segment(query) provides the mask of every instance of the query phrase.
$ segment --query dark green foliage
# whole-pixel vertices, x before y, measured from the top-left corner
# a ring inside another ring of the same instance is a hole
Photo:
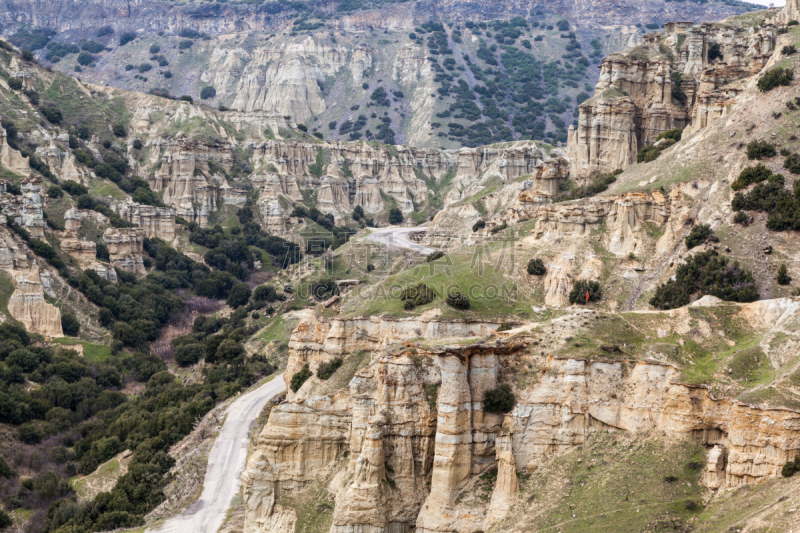
[[[80,324],[78,320],[73,314],[62,310],[61,321],[62,328],[64,335],[69,336],[75,337],[79,335],[80,329]]]
[[[389,107],[391,104],[388,99],[388,95],[386,91],[383,87],[379,87],[373,91],[370,97],[371,100],[375,102],[376,105],[380,106]]]
[[[133,148],[136,150],[141,150],[143,147],[143,142],[139,139],[135,139],[132,144]]]
[[[272,302],[280,300],[281,298],[274,287],[270,285],[262,285],[257,287],[253,292],[252,296],[252,300],[256,302]]]
[[[781,263],[778,269],[776,280],[779,285],[785,286],[790,284],[792,280],[788,273],[788,269],[786,263]]]
[[[399,224],[403,222],[404,218],[402,213],[399,208],[394,207],[389,210],[389,224]]]
[[[324,301],[335,295],[339,294],[339,290],[335,280],[328,278],[323,278],[311,284],[310,290],[313,297],[320,301]]]
[[[659,157],[662,152],[677,142],[673,138],[668,138],[660,143],[658,146],[654,145],[650,145],[643,148],[637,153],[637,162],[642,163],[652,162]]]
[[[421,283],[416,285],[405,288],[400,295],[400,300],[406,302],[406,309],[413,309],[414,307],[426,305],[434,301],[436,294],[433,288],[429,287],[425,283]]]
[[[795,45],[788,45],[783,47],[781,51],[782,55],[787,56],[795,54],[797,51],[797,49]]]
[[[8,82],[9,87],[13,90],[21,90],[23,86],[23,83],[21,79],[17,78],[10,78],[9,77]]]
[[[768,168],[760,164],[756,166],[744,169],[733,183],[732,182],[731,188],[735,191],[743,189],[754,183],[758,183],[773,178],[773,175],[769,168]]]
[[[149,53],[152,54],[158,54],[160,51],[161,50],[159,45],[157,44],[152,44],[149,49]]]
[[[96,60],[95,56],[87,52],[83,51],[77,57],[77,61],[79,65],[83,66],[87,66],[91,64]]]
[[[482,219],[476,222],[472,227],[472,232],[476,232],[486,227],[486,222]]]
[[[210,99],[216,97],[216,91],[215,87],[211,86],[205,86],[201,91],[200,96],[202,100]]]
[[[769,70],[758,80],[757,85],[758,89],[763,92],[769,91],[779,86],[785,86],[790,84],[793,79],[793,71],[789,68],[781,68],[777,67]]]
[[[183,345],[177,348],[175,354],[175,361],[181,366],[190,366],[197,363],[205,354],[205,345],[198,343],[190,344]]]
[[[741,210],[764,212],[769,213],[766,226],[772,231],[800,230],[800,181],[796,182],[794,188],[794,194],[784,188],[784,179],[781,174],[770,174],[766,182],[760,182],[748,193],[737,192],[732,201],[732,207],[736,212]]]
[[[716,251],[710,250],[692,256],[686,262],[679,266],[675,275],[675,279],[659,286],[649,304],[659,309],[671,309],[687,305],[695,298],[711,295],[727,301],[750,302],[758,299],[758,293],[752,273],[740,267],[738,261],[730,264],[727,258],[719,256]]]
[[[9,37],[9,41],[20,49],[30,51],[35,51],[44,48],[49,42],[52,37],[55,33],[54,31],[46,28],[34,28],[30,30],[26,28],[22,28]]]
[[[39,444],[45,436],[42,426],[29,423],[19,427],[18,432],[18,436],[21,441],[27,444]]]
[[[179,43],[179,48],[180,50],[184,50],[192,47],[193,43],[193,41],[189,40],[184,40]]]
[[[312,373],[309,368],[309,364],[307,362],[299,372],[295,373],[292,377],[290,384],[290,388],[293,392],[297,392],[307,379],[311,377]]]
[[[787,157],[784,162],[784,166],[790,173],[795,174],[800,174],[800,154],[796,153],[792,153]]]
[[[800,456],[796,456],[794,460],[789,461],[783,466],[781,471],[782,477],[787,478],[792,477],[795,473],[800,471]]]
[[[426,259],[426,262],[430,262],[434,261],[443,257],[445,257],[445,253],[441,251],[435,251],[428,255]]]
[[[184,101],[191,103],[193,103],[193,99],[191,96],[187,95],[182,95],[179,99],[179,100]]]
[[[4,510],[0,510],[0,529],[9,527],[13,525],[13,521],[10,515]]]
[[[60,124],[63,119],[63,115],[59,109],[53,106],[47,106],[40,109],[41,112],[45,117],[48,121],[54,124]]]
[[[532,275],[541,276],[546,274],[546,269],[543,260],[540,258],[532,258],[527,265],[527,270],[528,274]]]
[[[63,196],[64,192],[62,188],[57,185],[53,185],[48,188],[47,191],[48,196],[52,198],[60,198]]]
[[[127,130],[124,124],[116,124],[112,127],[112,131],[115,136],[118,137],[123,138],[121,137],[126,137],[127,133]]]
[[[230,307],[237,308],[246,304],[249,300],[251,295],[251,291],[249,287],[246,283],[238,283],[231,290],[226,302]]]
[[[7,462],[3,456],[0,456],[0,476],[4,478],[12,478],[17,476],[17,473],[13,469]]]
[[[709,225],[703,224],[693,226],[688,236],[686,237],[685,242],[688,249],[691,249],[704,243],[713,235],[713,231]]]
[[[97,54],[106,50],[105,46],[100,43],[90,40],[85,40],[80,43],[81,50],[88,52],[92,54]]]
[[[742,211],[738,211],[734,216],[734,220],[733,218],[734,223],[746,226],[748,225],[750,220],[749,219],[748,215]]]
[[[676,141],[680,141],[682,136],[682,130],[678,129],[671,129],[673,130],[668,130],[658,135],[656,140],[669,139]]]
[[[483,402],[483,408],[484,412],[503,414],[510,412],[513,408],[515,403],[515,396],[509,384],[503,384],[496,388],[486,391]]]
[[[577,280],[569,294],[569,303],[584,305],[590,302],[599,301],[602,297],[602,292],[599,282],[588,280]],[[587,292],[588,294],[588,301],[587,298]]]
[[[754,140],[747,144],[747,155],[750,160],[759,160],[765,157],[773,157],[777,154],[775,147],[767,141]]]
[[[707,55],[709,63],[717,59],[723,59],[723,55],[721,47],[719,43],[711,42],[709,45]]]
[[[317,370],[317,377],[321,380],[327,380],[342,366],[343,362],[342,358],[337,357],[330,361],[326,362],[320,364]]]
[[[607,190],[610,185],[616,181],[618,175],[622,173],[621,168],[611,173],[605,173],[595,176],[589,184],[581,187],[573,188],[569,188],[570,181],[568,181],[559,193],[554,197],[553,201],[557,203],[562,201],[578,199],[593,196]]]
[[[470,307],[470,302],[468,297],[457,291],[452,291],[447,294],[446,300],[446,304],[455,309],[464,310],[468,310]]]
[[[136,38],[136,37],[135,33],[130,32],[126,32],[122,34],[121,33],[119,40],[119,46],[123,46],[132,41]]]

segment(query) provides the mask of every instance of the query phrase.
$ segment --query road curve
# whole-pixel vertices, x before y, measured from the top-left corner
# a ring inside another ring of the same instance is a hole
[[[381,243],[387,245],[391,251],[392,248],[402,248],[414,251],[424,255],[429,255],[435,252],[436,250],[409,240],[408,235],[415,233],[422,233],[428,230],[426,227],[419,227],[409,228],[401,227],[399,228],[384,228],[375,230],[367,236],[367,240]]]
[[[254,422],[268,401],[286,389],[282,373],[262,386],[241,396],[228,407],[225,421],[210,451],[203,489],[201,497],[182,513],[169,519],[157,529],[147,529],[152,533],[216,533],[221,526],[233,498],[239,490],[241,475],[245,466],[251,428]]]

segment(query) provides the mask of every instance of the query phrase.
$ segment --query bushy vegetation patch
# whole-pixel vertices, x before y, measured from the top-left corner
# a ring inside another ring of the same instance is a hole
[[[760,181],[747,193],[737,192],[732,201],[732,208],[736,211],[754,211],[769,213],[766,225],[767,229],[774,231],[800,230],[800,179],[795,183],[793,192],[784,188],[785,178],[779,174],[773,174],[767,170],[762,177],[766,176],[765,181]]]
[[[453,291],[448,294],[446,300],[447,305],[455,309],[462,310],[468,310],[470,307],[470,302],[467,296],[457,291]]]
[[[785,86],[790,84],[793,79],[793,69],[776,67],[769,70],[758,80],[757,85],[758,89],[763,92],[769,91],[779,86]]]
[[[603,173],[595,176],[589,184],[580,187],[570,186],[573,183],[569,180],[563,184],[560,191],[553,199],[554,202],[558,202],[589,197],[596,195],[607,190],[609,186],[617,180],[617,178],[624,170],[618,169],[610,173]]]
[[[290,388],[293,392],[297,392],[308,379],[313,375],[309,367],[309,363],[305,363],[301,370],[294,374],[290,382]]]
[[[590,302],[599,301],[602,297],[602,291],[599,282],[590,280],[577,280],[569,294],[569,303],[584,305]]]
[[[337,357],[330,361],[325,362],[320,364],[317,370],[317,377],[321,380],[326,380],[330,378],[343,364],[343,358]]]
[[[777,152],[773,144],[767,141],[759,140],[754,140],[747,144],[747,155],[750,160],[759,160],[766,157],[767,158],[775,156]]]
[[[532,275],[541,276],[546,274],[546,268],[544,262],[541,258],[533,258],[529,260],[527,266],[527,270],[528,274]]]
[[[416,307],[426,305],[434,301],[436,294],[435,290],[423,283],[418,284],[404,289],[403,290],[400,295],[400,300],[405,301],[405,309],[412,309]]]
[[[730,263],[728,259],[719,255],[716,251],[710,250],[692,256],[676,270],[675,278],[659,286],[649,304],[659,309],[671,309],[687,305],[694,299],[707,295],[711,295],[726,301],[745,302],[755,301],[759,297],[754,277],[751,272],[740,267],[738,261]]]
[[[713,231],[709,225],[705,224],[700,224],[692,227],[692,228],[688,236],[686,237],[685,242],[687,249],[691,249],[705,243],[707,241],[713,236]]]
[[[483,410],[490,413],[498,413],[502,414],[510,412],[513,408],[515,404],[515,396],[509,384],[503,384],[496,388],[486,391],[483,402]]]

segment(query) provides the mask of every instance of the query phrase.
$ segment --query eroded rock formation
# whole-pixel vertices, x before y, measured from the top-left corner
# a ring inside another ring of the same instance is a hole
[[[172,208],[167,208],[145,205],[134,202],[129,197],[124,200],[112,202],[111,209],[124,219],[139,226],[144,232],[144,236],[148,238],[157,238],[162,239],[168,242],[175,238],[175,212]]]
[[[8,310],[12,317],[22,323],[26,330],[46,336],[62,337],[61,314],[59,309],[45,301],[43,287],[40,277],[39,267],[34,263],[27,275],[19,276],[16,281],[16,288],[9,301]]]
[[[146,272],[143,262],[142,252],[143,246],[144,230],[140,228],[109,228],[104,232],[103,239],[108,248],[111,265],[122,270],[138,274],[142,274]]]

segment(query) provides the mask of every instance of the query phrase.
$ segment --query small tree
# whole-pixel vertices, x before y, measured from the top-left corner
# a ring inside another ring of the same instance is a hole
[[[446,303],[451,307],[455,309],[464,310],[468,310],[470,307],[470,302],[468,297],[457,291],[455,291],[448,294],[446,299]]]
[[[251,291],[249,287],[246,283],[238,283],[232,288],[226,302],[230,307],[237,308],[246,304],[249,300],[251,295]]]
[[[160,46],[157,44],[152,44],[149,49],[150,54],[156,54],[160,52]]]
[[[502,414],[510,412],[513,408],[515,403],[515,397],[509,384],[504,384],[494,389],[485,392],[483,404],[483,408],[485,412]]]
[[[588,280],[578,280],[574,285],[569,295],[569,303],[584,305],[590,302],[599,301],[602,296],[601,288],[599,282]]]
[[[476,222],[472,227],[472,232],[476,232],[486,227],[486,222],[482,219]]]
[[[136,38],[136,37],[135,33],[130,32],[127,32],[120,35],[119,43],[121,47],[132,41]]]
[[[404,220],[403,214],[399,208],[394,207],[390,209],[389,214],[389,224],[401,224]]]
[[[546,273],[546,268],[542,259],[540,258],[532,258],[527,265],[527,270],[528,274],[532,275],[541,276]]]
[[[126,127],[122,124],[116,124],[112,127],[112,131],[115,136],[121,138],[126,136],[127,132]]]
[[[776,155],[776,150],[773,144],[772,144],[767,141],[758,140],[754,140],[747,144],[747,155],[750,160],[759,160],[765,157],[772,157]]]
[[[793,79],[793,72],[791,68],[781,68],[777,67],[769,70],[758,80],[757,85],[758,89],[763,92],[769,91],[779,86],[785,86],[790,84]]]
[[[205,86],[201,91],[200,95],[201,99],[205,100],[210,99],[216,97],[216,91],[215,87],[211,86]]]
[[[779,285],[785,286],[790,284],[792,280],[788,273],[788,269],[786,263],[783,263],[779,266],[776,280]]]
[[[61,198],[63,195],[63,189],[57,185],[52,185],[47,189],[47,193],[49,197],[54,198]]]
[[[330,361],[326,362],[320,364],[317,370],[317,377],[321,380],[327,380],[342,366],[343,362],[342,358],[337,357]]]
[[[175,353],[175,360],[181,367],[189,366],[197,363],[205,354],[205,345],[197,343],[192,344],[187,344],[179,347]]]
[[[306,363],[299,372],[295,373],[292,377],[290,384],[290,388],[293,392],[297,392],[302,385],[312,376],[308,363]]]
[[[76,317],[71,313],[67,312],[63,312],[61,318],[62,330],[65,335],[74,337],[78,335],[80,331],[80,324]]]
[[[96,57],[89,52],[83,51],[78,55],[76,60],[80,66],[87,66],[91,64],[95,61]]]
[[[742,211],[738,211],[734,216],[734,223],[739,224],[745,226],[749,225],[749,218],[747,214]]]
[[[706,242],[713,233],[713,232],[710,226],[702,223],[701,225],[693,226],[688,236],[686,237],[685,242],[688,249],[691,249]]]

